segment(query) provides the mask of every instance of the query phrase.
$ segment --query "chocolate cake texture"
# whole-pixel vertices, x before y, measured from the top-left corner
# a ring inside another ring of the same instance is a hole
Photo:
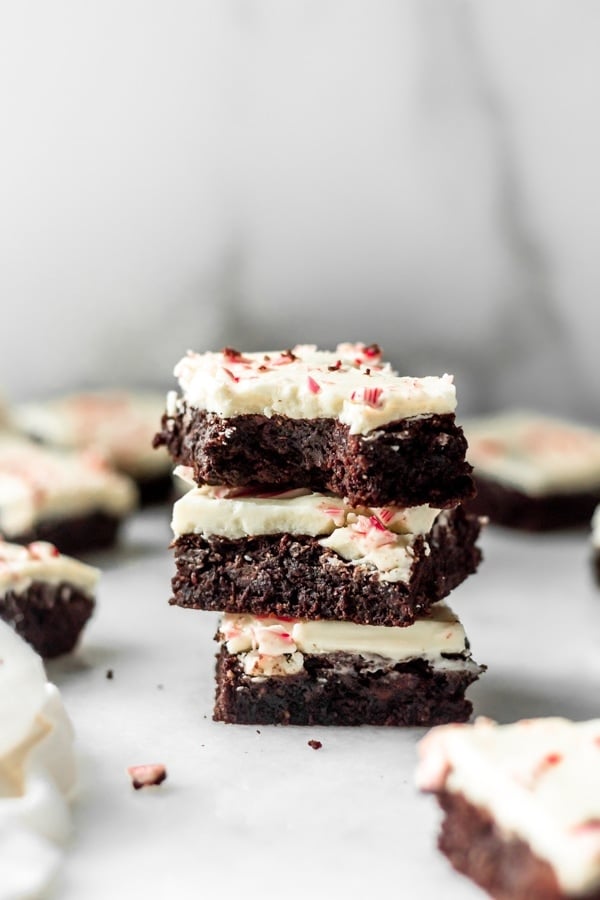
[[[75,648],[84,627],[94,611],[95,601],[90,595],[67,583],[52,584],[43,582],[33,582],[23,593],[10,590],[0,597],[0,618],[5,621],[44,658],[49,659],[71,652]]]
[[[472,496],[475,490],[470,465],[465,459],[467,444],[462,429],[456,425],[454,414],[419,416],[389,423],[366,435],[351,433],[349,426],[332,419],[296,419],[277,414],[269,417],[252,414],[224,418],[216,414],[184,406],[182,412],[163,416],[161,430],[154,439],[154,447],[166,446],[174,462],[192,468],[197,484],[258,487],[276,490],[301,486],[316,491],[328,491],[348,499],[352,504],[413,506],[427,503],[444,509]]]
[[[481,552],[476,542],[480,532],[480,520],[458,508],[438,516],[429,534],[416,536],[411,547],[413,560],[410,581],[384,581],[375,568],[345,561],[312,536],[285,534],[261,535],[235,539],[213,535],[183,534],[173,542],[177,571],[172,580],[173,595],[170,602],[187,608],[231,612],[248,612],[261,616],[267,615],[344,620],[373,625],[409,625],[419,616],[425,615],[432,605],[446,596],[476,570],[481,559]]]
[[[303,672],[293,675],[256,678],[246,675],[240,660],[222,648],[217,658],[217,687],[213,719],[234,724],[421,726],[427,726],[449,721],[466,722],[472,711],[472,703],[464,697],[466,688],[478,677],[481,668],[436,669],[424,660],[416,659],[401,663],[383,662],[379,668],[373,665],[373,661],[342,653],[305,655]]]

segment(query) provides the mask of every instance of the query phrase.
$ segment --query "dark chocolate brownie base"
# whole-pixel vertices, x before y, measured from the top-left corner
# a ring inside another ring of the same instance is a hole
[[[484,810],[469,803],[463,795],[444,791],[438,794],[438,800],[445,814],[439,839],[439,847],[448,858],[455,869],[466,875],[498,900],[568,900],[569,895],[563,892],[550,865],[533,854],[528,844],[516,838],[508,839],[500,833],[490,815]],[[600,900],[600,891],[585,895],[585,900]],[[578,895],[579,900],[584,900],[584,896]]]
[[[534,532],[549,531],[588,526],[594,510],[600,501],[600,489],[593,492],[566,494],[550,494],[538,497],[529,495],[477,475],[475,479],[477,495],[464,504],[469,512],[487,516],[491,523],[510,528]]]
[[[481,529],[478,517],[469,516],[459,507],[450,512],[441,514],[427,538],[428,554],[425,548],[425,538],[420,536],[415,540],[413,574],[410,583],[382,581],[374,570],[344,562],[332,551],[321,546],[316,537],[281,534],[244,538],[234,540],[215,536],[208,538],[191,534],[181,536],[174,543],[177,572],[172,581],[173,596],[169,603],[202,610],[315,619],[334,619],[374,625],[410,625],[476,570],[481,558],[481,552],[475,543]]]
[[[62,519],[53,519],[40,522],[30,531],[16,536],[10,536],[10,541],[21,544],[27,544],[37,540],[46,541],[54,544],[60,552],[69,555],[75,555],[91,550],[98,550],[113,546],[117,539],[122,519],[100,512],[96,512],[86,515]]]
[[[138,488],[140,500],[140,505],[144,507],[173,501],[175,497],[175,493],[172,476],[168,474],[145,479],[136,480],[136,484]]]
[[[0,597],[0,618],[5,621],[44,658],[52,658],[71,651],[75,646],[84,626],[92,614],[95,604],[94,599],[67,583],[52,584],[34,581],[25,591],[18,593],[10,591]]]
[[[329,491],[349,499],[351,504],[413,506],[427,503],[435,507],[450,507],[474,494],[470,465],[465,460],[467,441],[453,414],[412,417],[380,427],[368,435],[350,434],[348,427],[333,419],[295,419],[279,415],[268,418],[258,415],[247,415],[225,418],[190,407],[174,417],[163,416],[162,429],[154,438],[154,447],[165,445],[175,463],[192,467],[197,483],[277,489],[301,486],[317,491]]]
[[[295,675],[252,678],[246,675],[238,657],[221,648],[217,661],[217,688],[213,719],[232,724],[335,725],[422,726],[466,721],[472,713],[472,705],[464,696],[465,690],[478,676],[483,668],[436,670],[424,660],[385,664],[381,669],[374,670],[373,663],[348,654],[304,655],[304,671]]]

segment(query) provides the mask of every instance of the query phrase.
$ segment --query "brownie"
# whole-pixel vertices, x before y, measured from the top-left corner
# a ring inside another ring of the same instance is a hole
[[[38,521],[29,532],[10,537],[12,542],[22,544],[28,544],[35,541],[46,541],[52,543],[63,553],[76,555],[84,552],[105,549],[113,546],[116,542],[123,519],[104,512],[94,512],[83,515]]]
[[[600,719],[573,721],[560,717],[532,718],[502,725],[482,716],[473,723],[432,728],[418,744],[417,787],[436,796],[445,814],[438,845],[455,867],[500,900],[562,900],[568,898],[600,898]]]
[[[478,474],[476,469],[475,473],[476,495],[465,503],[466,509],[471,513],[488,517],[493,524],[509,528],[533,532],[542,532],[581,527],[588,523],[595,508],[600,501],[600,489],[590,492],[567,494],[557,493],[535,496],[488,479]]]
[[[416,536],[412,548],[414,555],[413,572],[409,582],[382,580],[375,569],[344,562],[336,553],[320,544],[317,537],[287,534],[261,535],[235,539],[212,535],[183,534],[174,541],[177,572],[173,579],[171,604],[197,609],[237,613],[249,612],[255,615],[334,619],[374,625],[409,625],[419,616],[426,614],[432,604],[444,598],[469,575],[476,572],[482,553],[475,543],[481,530],[478,517],[466,515],[460,506],[439,516],[429,534]]]
[[[468,442],[467,458],[474,468],[473,472],[477,493],[466,505],[470,511],[489,517],[491,523],[510,528],[539,532],[556,530],[588,525],[595,507],[600,501],[600,430],[531,411],[511,410],[473,419],[463,423]]]
[[[555,874],[550,864],[535,855],[527,843],[515,837],[508,837],[497,828],[492,817],[484,810],[468,802],[462,794],[442,790],[437,796],[439,803],[445,814],[438,843],[441,850],[448,858],[455,869],[470,878],[497,900],[566,900],[574,896],[564,892],[559,885]],[[600,888],[589,893],[576,895],[583,900],[600,900]]]
[[[62,450],[91,450],[101,456],[110,467],[134,480],[139,490],[141,505],[167,501],[171,494],[170,463],[167,453],[155,454],[151,446],[157,423],[164,408],[164,396],[161,392],[121,388],[117,389],[105,388],[58,395],[47,400],[17,404],[12,411],[12,418],[15,428],[40,444]]]
[[[5,539],[15,542],[49,541],[65,552],[75,555],[84,550],[102,548],[113,544],[117,536],[119,524],[135,510],[138,504],[138,490],[130,478],[111,469],[100,456],[90,451],[68,451],[46,447],[13,434],[0,434],[0,531]]]
[[[234,724],[329,725],[425,726],[442,723],[467,721],[472,711],[472,703],[465,698],[465,690],[479,675],[481,668],[474,665],[439,670],[421,658],[403,662],[384,662],[380,668],[374,668],[372,661],[352,654],[340,653],[305,655],[303,669],[299,674],[256,678],[246,675],[238,657],[223,647],[217,657],[217,687],[213,718],[217,721]]]
[[[162,417],[162,428],[154,438],[154,447],[166,446],[174,462],[191,468],[197,483],[255,487],[278,490],[301,486],[317,491],[328,491],[348,499],[351,504],[413,506],[425,504],[445,509],[474,495],[471,466],[465,460],[467,444],[462,429],[456,425],[454,413],[415,416],[385,424],[368,434],[352,434],[348,426],[332,418],[298,419],[276,414],[269,417],[253,414],[224,417],[182,404],[180,412]]]
[[[16,592],[12,589],[0,596],[0,618],[5,621],[44,658],[51,658],[70,652],[75,646],[83,628],[93,612],[95,603],[92,597],[68,583],[55,584],[33,581],[25,591]]]

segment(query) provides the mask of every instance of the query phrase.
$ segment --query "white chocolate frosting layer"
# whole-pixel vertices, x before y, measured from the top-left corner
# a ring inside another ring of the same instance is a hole
[[[92,449],[104,456],[108,463],[120,470],[140,479],[169,473],[171,466],[166,448],[152,449],[152,440],[159,427],[164,408],[164,396],[160,393],[113,390],[84,392],[63,396],[44,403],[27,403],[16,407],[13,412],[13,421],[16,427],[26,434],[52,446],[69,449]]]
[[[76,777],[72,727],[65,711],[57,688],[47,682],[41,658],[7,625],[0,621],[0,794],[0,892],[2,897],[18,900],[37,896],[48,886],[61,860],[63,843],[69,835],[71,824],[68,800],[74,788]]]
[[[174,375],[178,378],[182,396],[188,406],[202,409],[226,417],[244,414],[259,414],[269,417],[280,414],[293,418],[334,418],[347,425],[351,434],[365,434],[387,423],[418,415],[453,413],[456,407],[456,395],[452,376],[414,378],[397,376],[388,364],[382,362],[379,347],[360,344],[339,344],[335,351],[318,351],[314,345],[298,345],[291,350],[242,354],[230,348],[218,353],[189,353],[175,366]],[[167,415],[176,415],[177,399],[171,392],[167,401]]]
[[[67,583],[72,585],[82,592],[92,596],[100,576],[100,570],[63,554],[51,543],[40,541],[33,542],[25,546],[6,542],[0,538],[0,595],[11,591],[21,593],[27,590],[33,581],[54,584]]]
[[[420,743],[416,781],[420,790],[437,791],[444,790],[463,794],[469,802],[488,811],[497,825],[509,838],[515,836],[525,841],[536,855],[551,865],[563,890],[570,895],[580,896],[600,887],[600,719],[577,723],[558,718],[524,720],[508,725],[499,725],[482,717],[472,725],[447,725],[432,729]]]
[[[137,489],[129,477],[114,472],[94,452],[72,452],[53,450],[14,436],[5,435],[0,438],[0,532],[8,538],[25,533],[40,521],[101,511],[120,518],[133,511],[138,501]]]
[[[303,668],[303,654],[326,654],[340,652],[370,658],[378,657],[381,664],[424,658],[439,667],[450,668],[456,665],[456,660],[446,660],[442,654],[461,654],[460,666],[464,668],[469,656],[467,641],[463,627],[450,608],[443,603],[434,605],[431,618],[421,619],[406,627],[359,625],[352,622],[271,618],[248,615],[224,614],[220,623],[219,632],[229,653],[242,655],[246,675],[292,675]]]
[[[310,492],[302,489],[278,494],[263,494],[219,487],[204,486],[191,490],[174,504],[172,526],[175,537],[186,534],[216,535],[234,539],[250,536],[284,533],[321,537],[321,545],[335,552],[341,559],[356,565],[365,565],[378,570],[383,581],[405,581],[409,580],[414,560],[413,544],[417,535],[428,534],[440,511],[427,506],[413,507],[353,508],[336,496]]]
[[[462,422],[468,442],[467,460],[474,466],[475,473],[535,496],[600,488],[600,431],[562,420],[526,411],[514,411]]]

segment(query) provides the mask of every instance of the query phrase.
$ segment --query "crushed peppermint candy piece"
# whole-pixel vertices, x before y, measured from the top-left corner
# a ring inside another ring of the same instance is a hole
[[[131,779],[133,788],[136,790],[147,787],[160,785],[167,778],[167,773],[165,765],[160,762],[155,764],[145,764],[132,766],[128,767],[127,771]]]

